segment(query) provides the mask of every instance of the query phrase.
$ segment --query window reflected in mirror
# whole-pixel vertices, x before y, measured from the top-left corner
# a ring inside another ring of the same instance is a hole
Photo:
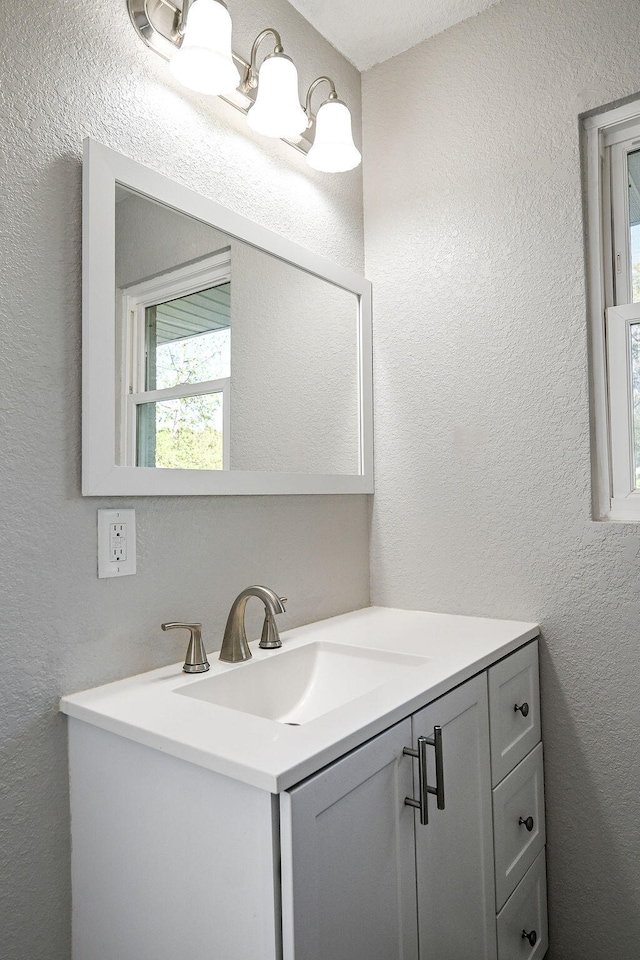
[[[179,266],[156,278],[125,288],[122,292],[123,366],[120,376],[127,389],[122,395],[124,436],[123,455],[130,465],[190,469],[228,469],[229,440],[227,423],[225,430],[225,405],[229,405],[231,312],[230,255],[225,251],[214,256]],[[174,292],[182,287],[186,292],[177,298]]]
[[[192,470],[235,470],[357,475],[360,469],[359,306],[358,296],[170,207],[118,184],[116,191],[116,379],[117,461],[119,465]]]
[[[133,395],[137,410],[137,466],[191,469],[225,469],[224,401],[229,394],[230,360],[230,281],[218,285],[172,300],[146,307],[144,320],[146,362],[144,392]],[[184,397],[183,386],[198,384],[202,393]],[[147,403],[145,393],[161,394],[164,399]]]

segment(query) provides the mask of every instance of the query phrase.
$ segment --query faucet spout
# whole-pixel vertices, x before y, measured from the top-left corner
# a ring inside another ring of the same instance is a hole
[[[237,663],[250,659],[252,655],[248,645],[244,622],[246,605],[249,599],[255,596],[261,600],[265,608],[265,622],[268,622],[269,648],[276,647],[281,645],[277,627],[274,618],[277,614],[285,612],[282,599],[270,588],[258,585],[254,585],[247,588],[240,593],[233,602],[226,625],[219,659],[225,662]],[[265,634],[263,627],[263,639]]]

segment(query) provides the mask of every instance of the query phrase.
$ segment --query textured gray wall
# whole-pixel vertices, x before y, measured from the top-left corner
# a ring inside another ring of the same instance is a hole
[[[0,4],[0,184],[2,375],[0,379],[0,534],[3,550],[0,608],[0,954],[4,960],[69,960],[69,840],[65,722],[55,711],[59,695],[178,660],[184,640],[158,630],[161,620],[202,620],[208,645],[217,647],[232,597],[250,582],[266,582],[291,598],[283,625],[291,626],[368,604],[368,500],[363,497],[80,499],[80,413],[81,153],[83,136],[91,136],[355,271],[363,268],[361,174],[317,175],[288,147],[252,136],[242,117],[220,101],[183,93],[158,57],[144,47],[130,25],[124,0],[102,2],[27,0],[19,6]],[[334,77],[359,122],[360,76],[282,0],[230,1],[238,49],[246,53],[255,34],[270,23],[278,26],[306,84],[325,71]],[[133,505],[137,509],[139,574],[125,579],[96,579],[96,507]]]
[[[539,621],[543,625],[542,662],[543,719],[546,748],[551,956],[556,960],[632,960],[640,955],[640,533],[637,526],[591,522],[587,345],[578,113],[640,90],[640,23],[636,0],[507,0],[363,75],[366,269],[374,284],[377,472],[372,539],[372,597],[375,603]]]

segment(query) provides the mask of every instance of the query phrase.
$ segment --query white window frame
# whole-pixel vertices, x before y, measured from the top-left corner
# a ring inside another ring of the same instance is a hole
[[[635,101],[618,108],[584,118],[582,122],[586,163],[587,268],[591,356],[593,519],[626,522],[640,522],[640,490],[635,488],[630,351],[630,324],[640,321],[640,304],[631,304],[628,207],[625,192],[628,152],[640,148],[640,102]]]
[[[120,422],[120,464],[135,467],[137,459],[137,407],[142,404],[222,392],[223,414],[223,470],[230,470],[230,377],[150,391],[145,389],[146,349],[146,309],[157,304],[182,297],[231,281],[231,264],[230,251],[226,250],[180,266],[162,274],[129,286],[120,290],[121,333]]]

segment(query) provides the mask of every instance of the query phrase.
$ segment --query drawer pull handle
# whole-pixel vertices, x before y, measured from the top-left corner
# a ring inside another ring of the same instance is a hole
[[[534,819],[530,816],[524,819],[520,816],[518,823],[525,826],[528,832],[532,832],[534,827]]]
[[[522,716],[526,718],[529,713],[529,706],[527,702],[523,702],[521,705],[515,704],[514,707],[514,712],[521,712]]]
[[[420,821],[422,825],[428,825],[428,793],[436,796],[438,810],[445,810],[443,763],[442,740],[442,730],[440,726],[434,726],[434,734],[432,738],[422,736],[418,737],[418,749],[404,747],[403,754],[418,759],[419,799],[405,797],[405,804],[420,809]],[[435,750],[436,778],[436,788],[427,784],[427,767],[426,750],[427,746],[433,746]]]
[[[537,934],[535,929],[528,933],[524,930],[522,932],[522,939],[527,939],[532,947],[536,945],[537,939]]]

